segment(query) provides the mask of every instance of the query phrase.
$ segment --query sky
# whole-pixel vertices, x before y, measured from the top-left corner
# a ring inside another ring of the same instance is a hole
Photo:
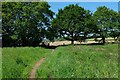
[[[90,10],[92,13],[96,11],[97,7],[101,6],[105,6],[109,8],[115,10],[113,11],[118,11],[118,2],[48,2],[51,7],[52,8],[50,8],[53,12],[58,13],[58,9],[62,9],[61,8],[63,9],[64,7],[69,5],[70,4],[77,4],[87,10]]]

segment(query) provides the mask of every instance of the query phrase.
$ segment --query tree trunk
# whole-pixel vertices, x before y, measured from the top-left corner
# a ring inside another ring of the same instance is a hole
[[[84,36],[83,42],[84,41],[85,43],[86,39],[87,33],[85,31]]]
[[[22,41],[22,45],[23,47],[27,46],[27,42],[25,38],[26,37],[22,37],[21,39]]]
[[[72,37],[71,44],[74,44],[74,40],[73,33],[72,31]]]
[[[103,44],[105,44],[105,37],[103,35],[102,38]]]
[[[74,40],[71,40],[71,44],[74,44]]]

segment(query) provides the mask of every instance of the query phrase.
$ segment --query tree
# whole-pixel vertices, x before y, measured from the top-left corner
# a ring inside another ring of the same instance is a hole
[[[118,29],[112,29],[110,35],[110,36],[114,38],[115,41],[117,41],[120,35],[120,30]]]
[[[108,30],[111,30],[109,29],[114,28],[118,26],[117,14],[118,13],[104,6],[100,6],[102,7],[98,7],[96,12],[95,12],[93,16],[94,16],[94,18],[96,21],[96,23],[98,30],[97,30],[100,35],[101,35],[103,43],[105,43],[105,39],[108,35],[107,34]]]
[[[85,19],[84,26],[84,27],[82,31],[84,34],[83,39],[84,37],[84,41],[86,38],[90,38],[88,36],[88,34],[92,34],[96,33],[97,27],[96,28],[96,23],[93,17],[93,14],[89,12],[91,11],[87,10],[86,13],[87,13],[85,18],[83,19]]]
[[[112,27],[110,35],[112,37],[116,40],[118,40],[118,38],[120,35],[120,31],[119,24],[120,26],[119,17],[120,17],[119,13],[115,12],[113,12],[111,20],[112,20],[112,24],[111,25]]]
[[[53,17],[53,13],[54,14],[51,10],[49,10],[50,7],[47,2],[39,2],[41,3],[35,2],[3,2],[2,5],[2,22],[3,38],[3,46],[35,46],[39,45],[39,43],[47,36],[44,34],[47,29],[50,25],[50,22]]]
[[[72,45],[73,43],[74,45],[74,41],[76,40],[79,40],[80,38],[79,39],[80,35],[80,31],[81,32],[85,31],[85,26],[89,24],[85,24],[85,20],[86,22],[88,17],[89,19],[89,16],[91,16],[90,12],[81,7],[76,4],[77,5],[72,4],[70,5],[63,8],[65,9],[59,9],[58,11],[58,15],[57,13],[56,18],[54,18],[52,22],[52,27],[57,31],[55,32],[59,32],[55,35],[57,35],[66,39],[66,40],[70,40]]]

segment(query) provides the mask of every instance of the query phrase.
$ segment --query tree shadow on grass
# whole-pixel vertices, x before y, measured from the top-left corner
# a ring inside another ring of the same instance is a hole
[[[38,46],[41,47],[48,49],[54,49],[58,47],[59,46],[51,46],[43,45]]]
[[[92,45],[90,46],[95,45],[100,45],[113,44],[120,44],[120,42],[106,42],[105,44],[103,43],[91,43],[87,44],[89,43],[81,44],[67,44],[52,46],[54,45],[50,46],[52,45],[47,45],[43,44],[45,45],[32,46],[10,46],[13,47],[42,47],[48,49],[56,49],[57,47],[64,46],[72,46],[70,45],[74,46],[79,45],[77,46],[84,45]],[[9,46],[8,45],[8,47],[9,47]]]

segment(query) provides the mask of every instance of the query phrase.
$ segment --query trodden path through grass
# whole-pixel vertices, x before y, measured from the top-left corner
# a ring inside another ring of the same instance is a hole
[[[44,57],[37,62],[36,63],[33,67],[31,71],[29,76],[29,80],[34,80],[36,72],[40,65],[44,62],[45,58]],[[54,50],[53,48],[51,53],[55,52],[54,51]]]
[[[36,71],[41,64],[42,64],[45,59],[46,58],[43,58],[41,59],[37,62],[36,63],[30,73],[29,80],[33,80],[35,77],[35,75]]]

